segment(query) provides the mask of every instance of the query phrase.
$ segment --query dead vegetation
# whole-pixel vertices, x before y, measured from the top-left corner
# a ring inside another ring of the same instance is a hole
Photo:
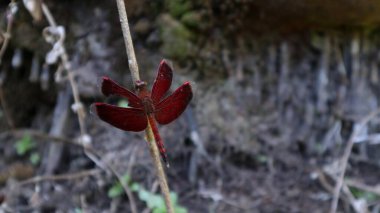
[[[325,212],[334,211],[337,200],[339,212],[377,212],[380,207],[378,186],[379,130],[378,108],[379,92],[379,50],[377,4],[371,1],[363,2],[355,14],[349,13],[356,6],[351,2],[337,11],[335,6],[322,8],[324,12],[319,14],[317,5],[309,5],[300,18],[294,18],[304,6],[299,1],[279,6],[272,0],[263,5],[234,2],[218,5],[213,1],[189,3],[182,1],[176,4],[171,1],[131,1],[127,6],[141,77],[151,83],[157,63],[165,56],[173,61],[177,83],[189,78],[196,84],[195,95],[190,108],[178,121],[160,129],[170,156],[171,168],[166,171],[172,191],[176,192],[179,204],[191,212]],[[45,211],[128,212],[132,201],[140,213],[151,211],[140,195],[142,188],[127,195],[110,196],[109,192],[119,179],[127,190],[136,182],[148,192],[157,193],[159,189],[143,135],[119,131],[101,122],[89,113],[88,106],[95,101],[103,100],[96,85],[101,75],[109,75],[125,86],[132,87],[115,1],[93,1],[85,3],[78,1],[57,2],[44,1],[65,33],[62,41],[62,30],[48,31],[54,37],[51,44],[46,43],[42,35],[43,29],[49,25],[47,19],[33,19],[21,2],[17,0],[17,12],[10,23],[9,15],[10,7],[2,2],[0,10],[2,20],[0,41],[4,51],[0,68],[0,173],[2,210],[12,212]],[[47,64],[46,56],[55,48],[57,57],[67,57],[57,63]],[[258,13],[245,12],[241,7],[271,15],[257,17]],[[74,102],[74,109],[84,109],[79,117],[71,108]],[[67,56],[63,55],[59,45],[65,46]],[[123,183],[124,173],[130,178],[127,184]],[[76,96],[73,92],[71,81],[78,90]],[[334,13],[339,14],[340,20],[333,21]],[[286,7],[277,17],[276,10]],[[363,4],[373,9],[369,13]],[[362,13],[369,14],[361,20]],[[110,102],[120,101],[111,97]]]

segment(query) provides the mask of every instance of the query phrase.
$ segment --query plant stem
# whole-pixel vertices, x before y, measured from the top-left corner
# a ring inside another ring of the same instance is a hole
[[[350,136],[345,149],[342,157],[340,161],[341,162],[339,174],[337,178],[337,179],[333,194],[333,198],[330,209],[330,213],[336,213],[337,211],[338,203],[340,195],[340,192],[342,188],[344,180],[346,170],[348,163],[349,158],[351,154],[354,143],[355,138],[359,135],[362,130],[366,125],[372,119],[380,114],[380,108],[378,108],[367,115],[358,122],[358,128],[354,129]]]
[[[138,66],[133,46],[133,44],[130,32],[128,20],[124,2],[124,0],[116,0],[119,14],[120,21],[127,53],[129,66],[133,80],[134,85],[138,79],[140,81]],[[170,198],[170,191],[168,186],[166,177],[160,158],[159,152],[154,138],[152,129],[149,123],[146,130],[147,141],[148,139],[149,148],[157,173],[160,184],[161,190],[164,197],[167,210],[168,213],[174,213],[173,207]]]
[[[101,168],[105,168],[102,163],[97,156],[100,156],[90,145],[85,142],[85,137],[88,136],[85,124],[85,118],[86,114],[82,103],[81,102],[77,85],[75,80],[75,76],[72,70],[71,63],[70,63],[68,55],[64,46],[62,46],[62,53],[60,56],[63,66],[66,70],[71,87],[74,99],[74,101],[77,106],[77,111],[76,111],[80,128],[81,138],[80,142],[83,148],[85,155]],[[114,167],[110,164],[104,163],[113,174],[117,177],[118,181],[122,184],[123,188],[127,195],[129,200],[131,211],[133,213],[137,213],[137,209],[133,195],[128,185],[124,183],[120,175]],[[49,23],[49,25],[53,27],[57,27],[57,24],[55,20],[48,7],[43,3],[41,5],[44,14]]]
[[[148,121],[148,126],[146,130],[146,134],[149,145],[149,149],[154,162],[154,164],[156,168],[162,193],[164,196],[165,201],[167,208],[167,212],[170,213],[174,213],[174,211],[170,198],[170,191],[168,186],[166,177],[161,161],[159,151],[156,145],[152,129],[149,122]]]
[[[121,24],[121,28],[123,33],[124,41],[127,53],[128,58],[128,62],[131,73],[133,80],[134,85],[136,81],[140,79],[138,66],[137,62],[133,45],[133,43],[130,32],[128,20],[124,2],[124,0],[116,0]]]
[[[14,15],[11,10],[12,10],[11,6],[15,7],[14,5],[16,4],[14,0],[12,0],[10,4],[9,3],[8,13],[10,13],[10,14],[7,21],[7,28],[5,33],[3,33],[4,39],[3,43],[0,50],[0,66],[2,63],[2,59],[4,55],[10,41],[11,37],[11,33],[13,25],[14,17]]]
[[[64,46],[62,46],[62,53],[60,56],[63,66],[66,70],[68,75],[68,77],[73,94],[75,104],[79,105],[77,112],[81,135],[82,136],[86,135],[86,131],[84,119],[85,119],[85,113],[84,108],[80,100],[79,94],[73,72],[72,71],[71,67],[66,50]],[[57,26],[56,22],[49,9],[43,2],[41,5],[44,14],[49,23],[49,25],[53,27],[57,27]]]

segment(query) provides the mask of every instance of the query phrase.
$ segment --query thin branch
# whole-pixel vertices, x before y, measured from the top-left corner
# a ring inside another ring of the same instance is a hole
[[[148,121],[148,126],[146,130],[146,133],[147,139],[149,143],[149,149],[154,162],[159,180],[160,185],[162,193],[164,196],[165,201],[167,208],[167,212],[170,213],[174,213],[174,211],[170,198],[170,192],[166,178],[166,177],[161,161],[159,151],[156,145],[154,138],[153,132],[149,122]]]
[[[358,127],[354,129],[348,140],[347,145],[344,151],[344,153],[341,160],[341,170],[337,179],[336,185],[334,189],[333,199],[331,204],[330,213],[336,213],[337,208],[341,190],[343,185],[346,168],[347,168],[348,160],[351,154],[355,139],[357,137],[368,122],[379,114],[380,114],[380,108],[376,109],[378,110],[373,111],[366,116],[358,123]]]
[[[43,140],[40,141],[51,141],[55,142],[64,143],[68,144],[82,147],[82,145],[72,140],[66,138],[55,136],[53,136],[37,130],[27,129],[16,129],[11,131],[0,133],[0,138],[2,138],[8,135],[12,135],[18,137],[22,137],[26,135],[28,135],[33,138],[38,138]]]
[[[0,65],[1,67],[3,57],[11,39],[11,35],[13,26],[14,18],[14,14],[17,10],[17,6],[15,0],[12,0],[8,7],[7,14],[7,28],[5,33],[4,31],[3,35],[4,39],[0,50]],[[7,105],[5,101],[5,98],[3,93],[2,84],[3,79],[1,79],[5,77],[5,75],[1,77],[0,76],[0,106],[2,107],[8,125],[12,130],[14,127],[14,123],[9,113]]]
[[[379,184],[375,185],[368,185],[358,180],[350,179],[346,179],[345,182],[348,186],[354,187],[363,191],[365,191],[376,194],[378,196],[380,196],[380,186]]]
[[[3,44],[0,50],[0,66],[2,63],[2,59],[4,55],[10,41],[11,37],[11,33],[13,25],[14,17],[14,10],[17,10],[17,8],[15,0],[12,0],[12,1],[9,5],[7,13],[8,13],[7,20],[7,28],[5,33],[3,34],[4,38]]]
[[[149,123],[146,130],[147,141],[148,139],[149,148],[157,173],[160,184],[161,190],[164,197],[167,210],[168,213],[174,213],[173,206],[170,199],[170,191],[168,185],[167,180],[160,158],[159,152],[154,138],[152,129]],[[140,81],[138,66],[134,51],[133,44],[130,32],[128,20],[124,2],[124,0],[116,0],[119,14],[120,21],[127,53],[128,58],[128,62],[133,80],[134,85],[138,79]]]
[[[87,135],[87,131],[85,126],[85,122],[84,120],[86,115],[84,109],[83,105],[81,102],[79,94],[78,89],[69,59],[68,55],[64,46],[62,44],[62,54],[60,54],[61,61],[63,66],[66,70],[71,87],[73,94],[74,99],[74,103],[78,117],[79,127],[80,125],[81,138],[81,142],[85,155],[95,163],[101,168],[105,169],[106,166],[117,178],[122,185],[130,201],[130,205],[132,213],[137,213],[137,208],[135,204],[133,195],[128,187],[128,185],[124,184],[120,175],[114,168],[113,166],[104,162],[100,161],[100,155],[97,154],[96,150],[92,149],[86,140],[90,140],[89,136]],[[42,2],[42,9],[44,14],[48,21],[50,26],[57,27],[55,20],[48,7]]]
[[[345,180],[342,186],[342,190],[344,194],[345,195],[341,197],[346,203],[351,205],[355,211],[356,212],[361,213],[368,212],[366,208],[368,208],[366,206],[357,204],[361,204],[361,201],[355,198],[351,192],[348,186],[350,184],[346,184]],[[325,175],[326,175],[330,178],[336,182],[337,177],[327,171],[323,170],[319,170],[317,172],[318,174],[318,178],[321,184],[329,193],[333,194],[334,190],[333,186],[328,183],[328,182]]]
[[[75,105],[78,106],[77,109],[78,120],[79,122],[81,134],[82,138],[86,133],[85,123],[84,121],[85,117],[85,113],[84,108],[80,100],[78,89],[71,66],[70,62],[69,61],[66,49],[63,45],[62,48],[62,53],[60,56],[63,66],[66,69],[68,76],[69,81],[72,89]],[[48,21],[50,26],[54,27],[58,27],[57,26],[56,22],[49,9],[43,2],[42,5],[42,9],[44,14]]]
[[[57,175],[37,176],[34,177],[21,182],[18,184],[21,186],[29,184],[36,183],[44,181],[56,181],[69,180],[81,178],[88,176],[90,176],[95,175],[100,173],[100,170],[98,169],[90,169],[92,170],[87,170],[74,173],[65,174]]]
[[[116,0],[120,19],[121,25],[122,30],[125,43],[125,45],[128,57],[128,62],[131,73],[133,80],[134,85],[138,79],[139,80],[140,80],[139,71],[132,40],[130,32],[128,20],[124,2],[123,0]]]
[[[0,135],[0,139],[10,134],[16,136],[21,137],[25,135],[28,135],[34,138],[39,138],[44,140],[37,140],[42,142],[47,141],[51,141],[73,145],[78,146],[84,148],[82,144],[69,139],[50,135],[36,130],[22,129],[1,133]],[[126,183],[124,183],[123,179],[120,173],[118,173],[116,169],[112,165],[99,160],[98,159],[101,155],[96,150],[91,147],[93,146],[87,146],[85,149],[91,154],[91,158],[89,157],[92,161],[97,161],[95,162],[101,169],[107,169],[113,173],[122,185],[129,199],[131,204],[131,208],[136,206],[134,197],[131,191]],[[96,173],[95,169],[93,170],[88,170],[87,172],[70,174],[50,176],[38,176],[31,179],[25,181],[20,184],[22,185],[27,184],[33,182],[38,182],[46,180],[55,180],[70,179],[67,177],[74,178],[79,178],[76,176],[86,176],[86,174],[91,175],[91,171]],[[131,212],[137,213],[137,208]]]
[[[51,13],[50,11],[46,5],[47,4],[42,3],[41,6],[41,7],[43,11],[43,13],[48,21],[49,25],[54,27],[58,26],[57,25],[54,18]]]
[[[128,185],[123,179],[122,175],[112,166],[114,165],[108,164],[108,168],[115,174],[119,182],[122,186],[128,197],[130,202],[131,210],[134,213],[138,213],[135,200],[133,194]]]

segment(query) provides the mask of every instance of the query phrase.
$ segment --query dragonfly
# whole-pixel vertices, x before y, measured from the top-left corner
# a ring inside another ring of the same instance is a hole
[[[163,125],[169,124],[180,116],[184,111],[193,97],[192,88],[190,82],[185,82],[170,95],[165,96],[172,84],[173,73],[172,69],[165,60],[162,60],[159,65],[156,78],[153,84],[151,92],[147,89],[147,83],[138,79],[135,83],[136,94],[116,83],[108,77],[102,77],[101,91],[106,96],[117,95],[128,99],[128,107],[120,107],[100,102],[94,103],[95,112],[99,118],[117,128],[127,131],[137,132],[145,130],[149,124],[151,128],[161,157],[168,168],[169,164],[167,158],[167,154],[161,137],[158,130],[157,123]]]

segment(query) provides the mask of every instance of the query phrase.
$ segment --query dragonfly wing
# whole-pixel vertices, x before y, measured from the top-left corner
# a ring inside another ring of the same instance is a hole
[[[142,108],[143,106],[141,99],[136,95],[132,92],[119,85],[115,82],[110,79],[111,78],[106,77],[102,77],[102,83],[101,87],[102,93],[106,96],[113,95],[117,95],[122,96],[128,99],[129,105],[129,106],[138,108]]]
[[[172,75],[173,75],[171,67],[169,66],[165,60],[162,60],[159,66],[156,78],[153,85],[152,90],[151,97],[153,101],[153,103],[158,103],[169,89],[171,85],[172,81]]]
[[[155,117],[158,123],[161,124],[167,124],[179,117],[186,108],[192,97],[193,96],[191,86],[189,82],[186,82],[181,86],[171,95],[166,98],[158,104],[155,107]]]
[[[127,108],[119,107],[103,103],[94,103],[94,110],[100,119],[120,129],[127,131],[132,131],[136,132],[144,130],[147,126],[147,118],[143,110],[138,108]]]

